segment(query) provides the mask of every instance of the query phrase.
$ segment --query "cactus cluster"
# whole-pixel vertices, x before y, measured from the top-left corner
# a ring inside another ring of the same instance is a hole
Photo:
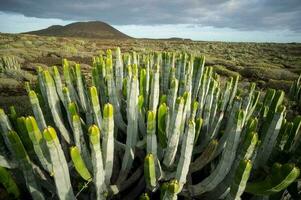
[[[0,72],[5,70],[9,70],[11,69],[16,70],[20,70],[21,68],[19,61],[15,58],[17,57],[11,56],[3,56],[0,60]]]
[[[195,198],[216,199],[240,199],[242,195],[267,198],[273,195],[281,195],[292,190],[300,173],[300,136],[299,132],[301,117],[297,115],[291,123],[286,118],[286,109],[283,104],[284,92],[270,89],[264,94],[252,82],[246,90],[238,89],[239,77],[231,77],[224,83],[212,67],[205,67],[205,57],[173,52],[156,52],[145,54],[130,53],[122,55],[118,47],[114,52],[107,50],[105,54],[94,58],[91,76],[91,87],[87,86],[89,81],[83,76],[79,63],[71,68],[67,60],[63,60],[61,73],[57,67],[47,70],[37,69],[38,83],[36,87],[26,86],[34,116],[19,117],[13,107],[7,115],[0,109],[1,152],[0,159],[0,173],[1,181],[9,194],[16,198],[20,196],[18,176],[12,176],[19,173],[24,177],[20,184],[25,185],[32,198],[37,199],[57,198],[62,199],[115,199],[177,199],[179,195],[189,199]]]
[[[4,88],[8,87],[13,88],[19,88],[19,84],[21,87],[24,81],[34,82],[35,80],[35,76],[29,72],[22,69],[21,67],[22,61],[23,60],[18,57],[14,56],[4,56],[0,57],[0,81]]]
[[[300,75],[297,80],[295,80],[292,84],[290,88],[289,95],[291,100],[295,101],[299,107],[300,109],[301,107],[301,91],[300,93],[301,89],[301,75]]]

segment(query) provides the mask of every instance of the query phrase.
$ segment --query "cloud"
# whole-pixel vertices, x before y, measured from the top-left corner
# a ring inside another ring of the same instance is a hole
[[[16,33],[32,31],[46,28],[50,26],[55,24],[58,25],[66,25],[72,23],[73,21],[64,20],[58,19],[47,18],[47,19],[43,18],[29,17],[25,17],[24,15],[20,14],[5,13],[1,11],[0,12],[0,32],[11,33]]]
[[[258,30],[262,31],[269,30],[288,30],[296,32],[301,32],[301,0],[206,0],[110,0],[25,0],[0,0],[1,5],[0,11],[19,13],[27,17],[48,18],[53,18],[74,21],[100,20],[115,25],[153,25],[176,24],[187,24],[204,27],[209,26],[219,28],[229,28],[246,31],[250,30],[254,31]]]

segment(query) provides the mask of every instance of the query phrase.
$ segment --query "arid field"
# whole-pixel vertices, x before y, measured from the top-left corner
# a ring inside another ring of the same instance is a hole
[[[1,61],[0,66],[5,64],[4,59],[8,57],[18,64],[21,69],[18,73],[0,73],[0,107],[7,108],[9,103],[16,104],[18,110],[27,107],[27,102],[23,96],[25,92],[23,85],[23,81],[36,82],[36,67],[40,66],[44,68],[55,66],[62,67],[62,59],[66,58],[71,61],[81,64],[82,70],[90,70],[93,56],[104,54],[105,50],[120,47],[122,52],[129,52],[134,51],[138,52],[167,51],[188,52],[197,55],[204,55],[206,58],[205,66],[212,66],[216,72],[225,77],[240,74],[242,82],[256,82],[259,87],[263,89],[269,87],[288,91],[292,82],[297,79],[301,71],[301,44],[297,43],[279,44],[281,43],[240,43],[218,42],[195,41],[180,39],[159,40],[151,39],[90,39],[70,37],[69,38],[57,37],[38,36],[22,34],[0,34],[0,53]]]
[[[30,155],[37,165],[25,156],[15,160],[18,155],[3,157],[1,161],[4,167],[10,168],[11,174],[2,167],[2,176],[11,176],[11,180],[21,180],[17,170],[20,166],[24,174],[37,177],[38,183],[44,183],[36,192],[19,186],[34,184],[36,182],[23,181],[20,185],[12,183],[4,185],[7,192],[0,187],[0,199],[7,199],[9,194],[22,198],[47,199],[92,199],[126,199],[160,199],[215,199],[226,194],[228,199],[238,199],[269,198],[279,194],[279,199],[298,199],[300,195],[298,182],[300,161],[300,136],[299,131],[301,123],[300,110],[301,100],[300,96],[301,50],[301,43],[247,43],[194,41],[180,38],[164,39],[135,39],[126,36],[106,39],[78,37],[42,36],[27,34],[0,34],[0,109],[0,125],[1,131],[8,130],[9,145],[22,140],[25,149]],[[95,155],[97,149],[99,154],[102,140],[104,160]],[[55,130],[48,125],[53,125],[60,133],[60,141],[56,139]],[[20,159],[32,166],[27,168],[20,164]],[[46,143],[50,153],[41,152]],[[90,141],[89,150],[80,148],[87,148],[84,143]],[[43,130],[43,141],[40,130],[46,126],[45,121],[48,127]],[[36,136],[27,139],[27,132]],[[45,160],[43,156],[50,156],[51,162]],[[63,179],[59,173],[66,168]],[[97,178],[105,176],[102,182],[102,186]],[[53,144],[58,145],[60,150],[53,149]],[[235,192],[236,185],[243,189]],[[97,165],[105,161],[106,167]],[[11,130],[10,123],[18,133]],[[35,118],[28,115],[34,115],[38,120],[38,126]],[[58,184],[67,185],[67,189]],[[100,133],[105,135],[100,140]],[[176,140],[181,143],[173,145]],[[35,154],[31,148],[33,143]],[[36,160],[35,153],[40,161]]]
[[[0,6],[0,200],[301,200],[301,0],[108,0],[2,0]]]

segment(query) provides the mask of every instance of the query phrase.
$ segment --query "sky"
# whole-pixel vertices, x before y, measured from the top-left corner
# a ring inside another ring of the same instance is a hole
[[[0,0],[0,32],[11,33],[18,33],[46,28],[52,25],[64,25],[78,21],[93,21],[97,20],[106,22],[121,31],[133,37],[144,38],[167,38],[174,37],[189,38],[195,40],[220,41],[233,41],[237,42],[241,41],[252,42],[301,42],[301,0]]]

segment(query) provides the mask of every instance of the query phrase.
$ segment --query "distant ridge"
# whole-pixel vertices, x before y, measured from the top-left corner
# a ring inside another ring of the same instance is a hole
[[[127,39],[131,38],[131,37],[125,34],[114,28],[108,24],[100,21],[91,21],[89,22],[77,22],[73,23],[63,26],[59,25],[55,25],[48,27],[49,28],[23,33],[26,34],[30,34],[42,36],[52,36],[71,37],[75,37],[105,39]]]

